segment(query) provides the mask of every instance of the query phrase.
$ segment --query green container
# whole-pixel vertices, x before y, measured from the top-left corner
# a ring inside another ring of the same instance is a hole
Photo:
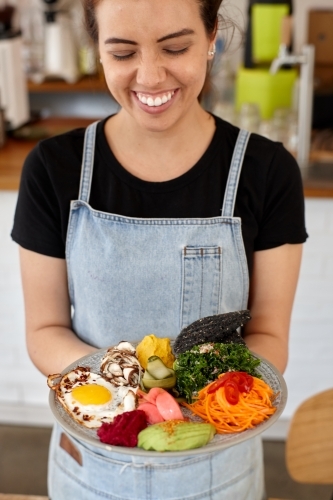
[[[290,10],[288,4],[274,4],[255,4],[252,8],[252,48],[253,60],[258,63],[265,62],[270,62],[278,55],[279,47],[281,40],[281,33],[282,19],[289,14]]]
[[[236,78],[236,110],[238,113],[243,103],[254,103],[258,105],[261,113],[261,118],[265,120],[270,119],[277,108],[290,108],[292,104],[293,89],[298,73],[296,69],[281,69],[274,75],[270,74],[269,70],[260,68],[252,69],[240,68]]]

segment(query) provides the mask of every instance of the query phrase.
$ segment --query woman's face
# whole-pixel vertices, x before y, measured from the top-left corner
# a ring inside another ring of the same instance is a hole
[[[152,131],[167,130],[179,121],[191,115],[191,111],[198,107],[197,98],[203,86],[206,74],[207,62],[210,57],[208,53],[212,46],[201,19],[197,0],[102,0],[97,4],[96,13],[99,31],[99,49],[108,88],[123,109],[139,126]]]

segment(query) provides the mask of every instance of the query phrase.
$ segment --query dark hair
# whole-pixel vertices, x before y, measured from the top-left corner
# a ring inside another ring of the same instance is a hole
[[[219,28],[230,28],[230,23],[234,30],[235,26],[232,21],[228,21],[219,14],[219,10],[222,4],[223,0],[194,0],[199,4],[200,14],[202,20],[207,34],[209,37],[213,37]],[[85,28],[95,45],[98,43],[98,26],[96,18],[95,9],[97,5],[101,0],[82,0]],[[214,92],[210,76],[210,71],[212,66],[212,62],[207,62],[207,71],[205,81],[202,89],[198,97],[199,102],[203,103],[206,96],[213,96]],[[209,109],[212,105],[206,104],[206,108]]]
[[[200,9],[200,14],[205,27],[206,32],[208,36],[215,34],[218,27],[218,22],[219,16],[218,12],[223,0],[195,0],[199,3]],[[82,0],[84,15],[85,26],[89,35],[95,44],[98,42],[98,27],[96,19],[95,10],[96,5],[98,4],[100,0]]]

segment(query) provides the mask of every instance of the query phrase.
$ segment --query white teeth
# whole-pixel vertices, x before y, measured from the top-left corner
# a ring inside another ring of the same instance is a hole
[[[155,99],[151,97],[147,97],[141,93],[137,93],[137,94],[138,99],[144,104],[146,104],[150,107],[154,107],[152,106],[158,107],[167,102],[171,99],[174,94],[174,91],[166,93],[161,97],[159,96],[155,98]]]

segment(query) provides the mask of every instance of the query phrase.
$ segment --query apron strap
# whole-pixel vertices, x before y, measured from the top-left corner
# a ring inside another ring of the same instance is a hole
[[[96,132],[97,126],[99,122],[97,121],[87,126],[85,133],[83,151],[83,155],[81,167],[81,177],[80,182],[79,195],[78,199],[87,203],[89,202],[92,179],[93,170],[94,164],[95,142],[96,138]]]
[[[230,168],[224,198],[222,210],[222,217],[233,217],[234,213],[235,204],[240,175],[243,163],[248,142],[251,134],[245,130],[240,130],[234,150]]]

